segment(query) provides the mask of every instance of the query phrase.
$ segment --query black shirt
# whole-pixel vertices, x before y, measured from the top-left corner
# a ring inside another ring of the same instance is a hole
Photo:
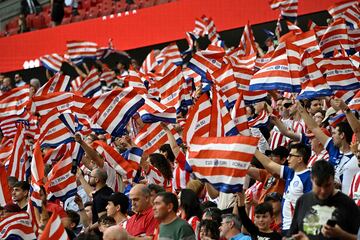
[[[357,234],[360,224],[360,210],[353,200],[346,195],[339,191],[336,194],[323,201],[318,200],[313,192],[307,193],[300,197],[296,203],[295,212],[290,230],[290,235],[295,234],[302,230],[310,239],[330,239],[324,237],[321,233],[321,227],[330,219],[335,219],[337,224],[345,231],[352,234]]]
[[[241,221],[243,225],[250,234],[252,239],[255,240],[281,240],[282,238],[282,236],[278,233],[274,231],[270,233],[261,232],[255,224],[251,221],[246,213],[245,208],[246,207],[240,207],[239,210],[239,214]]]
[[[93,223],[96,223],[98,220],[99,219],[98,214],[104,211],[106,211],[107,202],[108,201],[103,198],[110,196],[113,192],[113,190],[109,187],[107,185],[105,186],[94,193],[93,194],[93,205],[92,209],[93,219]]]

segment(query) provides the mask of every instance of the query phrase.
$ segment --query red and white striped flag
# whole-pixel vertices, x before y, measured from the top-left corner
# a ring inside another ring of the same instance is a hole
[[[45,55],[39,58],[40,61],[43,66],[47,69],[53,72],[59,72],[61,67],[63,61],[64,62],[65,61],[64,57],[58,54],[54,53],[55,54]]]
[[[71,149],[66,152],[62,158],[55,164],[51,170],[48,175],[48,180],[45,184],[45,189],[48,194],[48,199],[53,199],[51,198],[59,199],[64,202],[68,198],[74,195],[77,191],[76,176],[71,173],[73,159],[77,159],[76,158],[80,149],[80,145],[77,143],[71,145]]]
[[[243,49],[244,53],[244,55],[250,55],[258,52],[255,44],[255,40],[251,27],[252,26],[248,23],[247,23],[244,28],[242,36],[240,40],[239,47]]]
[[[35,96],[48,95],[46,94],[57,92],[62,92],[69,91],[70,89],[70,76],[66,75],[63,75],[59,73],[57,73],[51,78],[36,92]]]
[[[355,50],[355,51],[359,52],[360,50],[360,29],[353,29],[355,30],[348,29],[349,39]]]
[[[322,57],[322,54],[319,46],[317,40],[314,30],[309,31],[291,36],[285,40],[289,43],[299,47],[303,50],[301,51],[307,51],[313,58],[317,58]]]
[[[257,145],[259,139],[254,137],[233,136],[231,137],[211,137],[205,138],[197,137],[193,138],[188,148],[187,161],[191,167],[194,174],[197,178],[211,183],[218,191],[229,193],[233,193],[241,191],[244,183],[248,168],[255,152]]]
[[[213,137],[234,136],[239,134],[236,127],[234,122],[231,117],[229,112],[224,103],[224,99],[225,99],[224,95],[220,89],[220,87],[214,84],[212,87],[212,102],[210,122],[210,131],[209,136]]]
[[[231,116],[240,134],[244,136],[250,136],[250,133],[248,125],[248,120],[246,114],[246,108],[245,103],[243,99],[243,95],[244,94],[240,93],[238,98],[231,112]]]
[[[55,92],[57,93],[52,93],[45,95],[39,96],[35,96],[31,98],[31,112],[34,113],[38,113],[42,116],[43,116],[49,113],[52,109],[56,108],[60,111],[69,109],[73,104],[73,98],[74,94],[73,93],[65,92]]]
[[[232,55],[230,56],[226,56],[224,59],[224,63],[226,64],[230,62],[233,67],[245,68],[253,70],[255,66],[255,62],[257,57],[256,54],[250,54],[252,55],[244,56],[236,56]]]
[[[126,176],[128,179],[134,177],[135,174],[133,166],[124,158],[123,158],[121,154],[112,147],[102,141],[93,141],[92,146],[104,159],[116,172],[122,176]]]
[[[174,42],[172,43],[171,43],[160,51],[160,52],[156,57],[156,61],[159,63],[164,61],[166,57],[167,61],[168,61],[176,65],[180,65],[182,62],[182,60],[180,52],[176,43]]]
[[[7,175],[8,177],[5,167],[6,166],[2,164],[4,163],[0,163],[0,202],[0,206],[4,206],[12,202],[12,198],[10,190],[7,179]]]
[[[61,220],[59,216],[56,212],[52,212],[52,214],[45,227],[40,237],[40,240],[47,240],[51,239],[64,240],[69,240],[69,238],[63,225]]]
[[[330,96],[333,94],[331,88],[329,87],[330,83],[325,80],[322,73],[318,68],[315,62],[308,52],[306,50],[302,56],[301,63],[303,68],[302,77],[304,77],[304,81],[301,85],[303,90],[299,93],[298,99],[309,99],[326,96]]]
[[[147,90],[143,82],[140,77],[139,73],[131,66],[130,67],[128,71],[130,73],[124,78],[125,84],[125,86],[132,87],[133,87],[135,91],[136,91],[140,94],[147,93]]]
[[[20,125],[19,123],[17,132],[15,136],[14,141],[13,150],[9,158],[8,175],[8,176],[12,176],[16,177],[19,181],[24,181],[27,179],[26,176],[26,171],[30,166],[28,151],[29,151],[29,146],[26,142],[25,136],[24,131],[25,133],[25,128],[21,123]]]
[[[156,57],[158,53],[153,50],[147,55],[147,56],[144,61],[140,69],[140,71],[143,75],[144,74],[151,72],[158,64],[156,60]]]
[[[213,78],[217,85],[220,86],[221,90],[226,98],[226,102],[225,103],[228,109],[232,108],[234,105],[236,101],[239,96],[239,93],[237,87],[237,83],[234,77],[234,73],[231,64],[223,64],[221,68],[213,73],[209,79]]]
[[[18,115],[4,116],[3,118],[0,114],[0,128],[3,135],[3,136],[7,137],[12,138],[16,135],[17,129],[17,125],[21,123],[22,123],[27,127],[26,129],[27,131],[23,134],[27,134],[26,135],[34,138],[38,130],[34,119],[37,117],[30,115],[30,113],[25,110],[20,114]]]
[[[320,41],[319,45],[325,57],[333,56],[332,55],[335,49],[339,49],[342,47],[346,48],[344,49],[349,49],[352,47],[350,42],[346,24],[344,19],[340,18],[331,23],[322,37],[321,41]]]
[[[198,137],[208,137],[210,132],[211,105],[212,106],[208,95],[204,92],[199,98],[194,105],[189,111],[184,127],[183,136],[185,142],[189,145],[192,138],[197,136]]]
[[[254,128],[259,128],[265,126],[267,126],[269,123],[270,118],[269,117],[268,113],[264,110],[263,110],[254,118],[249,120],[248,122],[248,126]]]
[[[15,88],[1,95],[0,106],[0,111],[1,117],[5,117],[13,115],[20,115],[24,110],[28,102],[29,98],[29,87],[30,86],[26,85],[25,86],[17,88]]]
[[[121,136],[125,130],[126,126],[130,119],[138,110],[144,103],[146,101],[131,87],[123,89],[115,89],[100,96],[92,99],[90,102],[83,107],[85,112],[90,111],[96,110],[94,117],[94,121],[100,126],[107,132],[114,136]]]
[[[302,31],[298,26],[293,23],[289,21],[286,21],[287,25],[289,31],[294,32],[296,34],[301,34],[302,32]]]
[[[360,65],[360,53],[358,52],[357,52],[353,55],[349,56],[350,59],[353,65],[356,69],[359,69]]]
[[[97,51],[98,47],[97,43],[86,41],[67,41],[67,53],[69,57],[70,61],[77,63],[82,61],[82,59],[87,58],[93,58],[95,59],[97,55]]]
[[[95,94],[99,92],[101,89],[101,84],[98,70],[95,68],[91,70],[87,76],[81,83],[80,88],[79,86],[78,91],[81,91],[84,97],[91,97]]]
[[[32,222],[30,219],[29,215],[25,212],[21,212],[17,213],[11,213],[4,218],[1,219],[0,224],[0,239],[20,239],[33,240],[37,239],[33,229]]]
[[[42,203],[40,193],[40,186],[44,185],[43,179],[44,181],[44,162],[39,142],[36,142],[34,148],[33,153],[33,157],[31,163],[31,182],[32,190],[30,198],[32,204],[39,208],[41,207]]]
[[[188,103],[191,99],[190,92],[188,91],[186,82],[182,73],[181,66],[178,66],[172,71],[166,75],[160,80],[156,82],[157,87],[159,91],[161,100],[160,99],[160,103],[164,104],[165,106],[172,107],[179,109],[182,103],[183,102]]]
[[[141,118],[144,123],[152,123],[160,121],[165,122],[172,123],[176,123],[176,109],[173,107],[168,107],[154,100],[144,97],[145,101],[144,105],[139,109],[139,114]]]
[[[5,146],[0,146],[0,163],[4,164],[4,163],[9,160],[8,159],[12,152],[12,143],[11,145]]]
[[[349,104],[349,108],[352,110],[356,110],[359,111],[360,109],[360,91],[358,91],[354,97],[352,99]]]
[[[360,25],[360,11],[359,4],[357,1],[357,3],[353,5],[346,9],[347,10],[343,13],[342,18],[344,18],[346,22],[347,22],[353,25],[354,29],[359,29]]]
[[[296,18],[297,16],[298,4],[298,0],[270,0],[269,2],[270,6],[273,10],[275,9],[279,9],[281,10],[281,14],[283,17],[287,17]]]
[[[356,77],[354,73],[356,70],[350,61],[349,57],[338,57],[336,58],[331,58],[322,66],[325,70],[326,77],[326,81],[327,81],[332,90],[357,90],[359,87],[359,81],[357,77]]]
[[[342,17],[343,13],[350,7],[356,4],[358,4],[358,1],[354,0],[346,0],[341,2],[335,3],[328,8],[328,11],[329,13],[335,20],[341,17]]]
[[[72,92],[74,92],[78,91],[78,90],[80,87],[83,80],[81,76],[77,76],[74,80],[72,80],[70,84],[71,84],[71,88]]]
[[[56,147],[62,144],[65,144],[69,142],[74,141],[73,134],[67,127],[60,118],[61,113],[55,108],[40,119],[39,123],[40,133],[38,140],[42,147]]]
[[[159,122],[155,123],[149,124],[144,124],[143,128],[140,130],[134,141],[135,144],[145,152],[149,154],[157,152],[162,145],[168,143],[168,138],[166,133],[161,126]],[[169,124],[168,127],[174,136],[177,142],[181,142],[180,136],[179,135],[171,124]]]
[[[222,59],[225,55],[225,51],[223,49],[213,45],[209,45],[208,49],[202,51],[198,51],[194,54],[192,58],[188,64],[188,67],[192,69],[195,72],[204,78],[206,78],[206,72],[212,73],[217,70],[221,68],[222,60]]]

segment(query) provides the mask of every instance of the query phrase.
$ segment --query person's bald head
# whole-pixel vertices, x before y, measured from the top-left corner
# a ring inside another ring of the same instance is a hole
[[[129,196],[132,203],[132,210],[137,213],[141,213],[142,211],[147,210],[150,206],[151,208],[151,193],[150,189],[143,184],[136,184],[130,191]]]
[[[119,227],[121,226],[116,225],[114,226],[112,226],[106,229],[103,236],[103,240],[128,240],[129,238],[127,232],[123,229]]]

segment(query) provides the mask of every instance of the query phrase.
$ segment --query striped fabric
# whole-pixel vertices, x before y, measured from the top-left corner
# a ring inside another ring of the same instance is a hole
[[[70,61],[71,61],[77,64],[78,63],[83,62],[81,61],[85,58],[93,58],[95,59],[97,55],[97,51],[98,47],[97,43],[86,41],[67,41],[66,48],[67,46],[67,53],[69,57]]]
[[[64,240],[69,240],[69,238],[63,225],[59,216],[56,212],[53,212],[44,229],[41,235],[40,240],[47,240],[51,239]]]
[[[83,96],[87,97],[91,97],[95,94],[99,92],[101,89],[101,85],[99,73],[97,69],[95,68],[93,69],[92,69],[84,80],[82,80],[81,84],[77,90],[81,92],[82,92]]]
[[[165,122],[172,123],[176,123],[176,109],[173,107],[168,107],[154,100],[144,97],[145,101],[144,105],[138,111],[141,118],[144,123],[152,123],[160,121]]]
[[[64,75],[57,73],[51,78],[36,92],[35,96],[39,96],[46,95],[50,93],[58,92],[62,92],[69,91],[70,89],[70,76]]]
[[[64,62],[65,61],[64,57],[58,54],[54,53],[55,54],[45,55],[39,58],[40,61],[43,66],[47,69],[53,72],[59,72],[61,67],[63,61]]]
[[[230,137],[211,137],[205,138],[197,137],[193,138],[189,146],[188,151],[187,160],[192,169],[192,170],[196,177],[204,181],[210,182],[218,191],[229,193],[233,193],[241,191],[248,168],[255,152],[258,141],[258,138],[253,137],[235,136]]]
[[[33,229],[32,223],[29,216],[26,212],[22,212],[18,213],[11,213],[4,218],[0,220],[0,239],[20,239],[33,240],[37,239]]]

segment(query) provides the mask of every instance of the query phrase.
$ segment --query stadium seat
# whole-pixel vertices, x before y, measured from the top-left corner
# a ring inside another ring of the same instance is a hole
[[[155,2],[155,0],[143,0],[141,4],[140,3],[140,8],[145,8],[154,6]]]
[[[78,16],[72,16],[71,19],[71,23],[75,22],[79,22],[83,20],[83,17],[80,15],[76,15]]]
[[[32,23],[32,27],[35,29],[41,29],[46,27],[44,18],[43,16],[39,14],[40,15],[37,15],[33,18]]]
[[[42,13],[38,14],[42,16],[44,21],[44,25],[47,27],[50,27],[51,25],[51,13],[45,12],[40,12]]]
[[[134,9],[139,9],[139,6],[136,4],[130,4],[132,5],[128,5],[127,10],[127,11],[136,10]]]
[[[66,17],[68,18],[63,18],[61,25],[62,24],[69,24],[71,21],[71,17]]]
[[[6,25],[5,29],[7,30],[5,31],[10,31],[8,30],[13,29],[17,27],[18,27],[18,20],[19,18],[17,17],[15,17],[9,21]]]
[[[156,0],[155,3],[155,5],[157,5],[169,3],[169,0]]]
[[[81,1],[79,5],[79,9],[89,10],[91,7],[91,0],[84,0],[82,1]]]
[[[100,15],[101,16],[107,16],[112,14],[113,13],[113,9],[111,8],[109,8],[105,6],[103,8],[99,9]]]
[[[30,14],[26,16],[26,24],[29,29],[32,29],[33,28],[32,23],[33,20],[35,16],[35,14]]]
[[[116,2],[115,6],[115,10],[114,13],[120,13],[126,11],[127,5],[126,3],[121,1],[122,2]]]
[[[86,13],[86,17],[84,18],[88,19],[97,18],[99,15],[99,9],[96,7],[91,7],[89,11]]]
[[[8,35],[11,35],[9,36],[14,35],[18,33],[19,29],[18,27],[14,27],[16,28],[12,28],[8,30]]]

